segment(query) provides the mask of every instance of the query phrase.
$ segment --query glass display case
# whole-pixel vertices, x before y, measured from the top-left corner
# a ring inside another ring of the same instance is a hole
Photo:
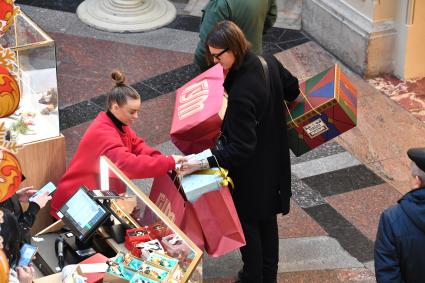
[[[126,222],[131,229],[127,229],[125,244],[112,243],[114,250],[119,253],[104,278],[117,276],[117,272],[133,278],[125,278],[130,282],[135,282],[146,275],[146,270],[158,276],[153,270],[153,266],[162,272],[161,278],[153,278],[162,282],[202,282],[202,252],[168,217],[150,200],[148,196],[118,169],[110,160],[103,156],[100,161],[101,190],[109,190],[116,186],[125,185],[126,189],[125,199],[111,200],[111,208],[122,222]],[[135,245],[129,241],[131,236],[140,243]],[[140,268],[135,268],[135,264]]]
[[[19,144],[25,144],[50,138],[59,136],[58,98],[56,64],[55,44],[52,38],[51,38],[27,16],[22,11],[15,16],[13,24],[4,35],[0,39],[0,44],[4,50],[9,49],[13,51],[14,55],[12,66],[12,71],[15,76],[17,82],[20,90],[20,102],[16,111],[8,117],[0,119],[0,123],[4,123],[6,127],[8,139],[15,141]]]

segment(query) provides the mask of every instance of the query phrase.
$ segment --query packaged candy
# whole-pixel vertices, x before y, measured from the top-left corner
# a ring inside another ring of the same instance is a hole
[[[172,257],[181,259],[186,258],[189,253],[189,248],[177,234],[170,234],[170,235],[163,237],[162,240],[163,245],[168,255],[172,256]]]
[[[159,266],[152,265],[148,263],[145,262],[142,266],[138,271],[142,274],[153,278],[161,281],[168,282],[168,278],[170,274],[171,275],[170,271]]]
[[[138,251],[139,249],[140,255],[140,256],[143,260],[147,260],[152,252],[156,252],[164,254],[166,252],[165,251],[161,244],[157,239],[149,241],[148,242],[140,243],[135,246]]]
[[[148,263],[155,265],[160,266],[166,269],[170,270],[174,270],[178,264],[178,259],[173,258],[168,256],[164,254],[161,254],[156,252],[152,252],[147,260]]]

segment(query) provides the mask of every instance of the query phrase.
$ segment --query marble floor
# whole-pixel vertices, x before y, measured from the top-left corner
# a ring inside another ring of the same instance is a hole
[[[358,124],[356,128],[300,157],[291,156],[293,177],[293,196],[291,212],[286,216],[279,216],[280,255],[279,282],[375,282],[373,263],[373,245],[380,213],[386,208],[393,205],[407,189],[408,163],[405,153],[408,147],[424,145],[425,139],[422,134],[424,126],[420,110],[425,81],[419,80],[413,83],[413,91],[410,82],[402,83],[390,77],[377,78],[373,81],[365,81],[343,66],[343,70],[358,89]],[[178,13],[176,20],[166,27],[150,32],[131,34],[114,34],[93,29],[80,22],[75,13],[76,8],[81,1],[16,0],[23,10],[56,41],[59,91],[60,127],[66,139],[66,154],[68,162],[72,157],[79,141],[93,118],[104,108],[106,92],[113,86],[109,75],[113,68],[124,70],[130,84],[140,92],[143,100],[141,116],[133,129],[149,143],[167,153],[177,152],[170,140],[169,133],[176,89],[195,76],[198,72],[191,61],[197,42],[197,32],[200,21],[199,13],[200,5],[195,5],[197,1],[171,1],[176,5]],[[300,78],[306,78],[332,65],[338,61],[301,31],[275,26],[264,38],[264,51],[275,55],[288,69]],[[242,264],[239,252],[235,252],[219,258],[204,257],[204,282],[232,282]],[[394,97],[394,89],[399,89],[400,96]],[[412,111],[406,111],[402,105],[408,105]],[[402,98],[413,97],[408,103]]]

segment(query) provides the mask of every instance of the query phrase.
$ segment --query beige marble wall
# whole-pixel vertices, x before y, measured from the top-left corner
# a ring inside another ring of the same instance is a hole
[[[358,159],[395,188],[401,193],[405,193],[410,189],[409,180],[410,173],[409,168],[409,161],[406,155],[407,148],[425,146],[425,125],[385,95],[381,93],[357,75],[342,66],[344,71],[349,77],[358,91],[358,123],[356,127],[336,138],[338,142]],[[305,78],[315,74],[332,65],[336,62],[340,63],[330,54],[314,42],[310,42],[280,53],[275,56],[294,74],[301,78]]]

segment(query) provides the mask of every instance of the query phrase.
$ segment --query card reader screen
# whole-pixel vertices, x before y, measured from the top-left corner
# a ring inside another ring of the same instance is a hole
[[[59,210],[57,214],[74,232],[80,240],[85,240],[98,228],[109,214],[99,203],[94,200],[87,194],[87,190],[83,187],[80,187],[77,191]]]

